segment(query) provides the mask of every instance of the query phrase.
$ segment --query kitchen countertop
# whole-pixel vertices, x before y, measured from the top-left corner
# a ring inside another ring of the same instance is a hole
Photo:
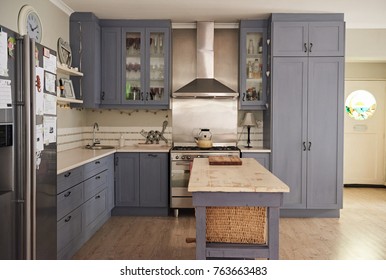
[[[244,146],[238,146],[238,147],[242,153],[248,153],[246,152],[255,153],[271,153],[271,151],[272,150],[268,149],[261,147],[257,147],[247,148]]]
[[[59,174],[88,163],[94,160],[107,156],[116,152],[169,152],[171,146],[161,145],[154,145],[148,146],[142,145],[136,146],[125,146],[121,148],[110,149],[94,150],[82,148],[79,148],[58,152],[57,157],[57,174]]]
[[[188,188],[188,192],[262,192],[266,193],[273,192],[289,192],[289,187],[260,164],[255,159],[249,158],[242,158],[242,165],[209,165],[208,158],[196,158],[193,163]]]

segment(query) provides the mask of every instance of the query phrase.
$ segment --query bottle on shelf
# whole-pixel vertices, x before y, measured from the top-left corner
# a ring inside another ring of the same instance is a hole
[[[258,53],[261,54],[263,50],[263,42],[261,37],[258,44]]]
[[[252,72],[253,73],[252,76],[254,79],[259,79],[261,77],[260,64],[260,63],[258,59],[255,59],[254,63],[253,61]]]
[[[247,78],[249,79],[253,78],[253,66],[251,61],[248,61],[247,68]]]
[[[254,48],[253,41],[251,38],[249,41],[248,47],[248,51],[247,49],[248,54],[254,54]]]

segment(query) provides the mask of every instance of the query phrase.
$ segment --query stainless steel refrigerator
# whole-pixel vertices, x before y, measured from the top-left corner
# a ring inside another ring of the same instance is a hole
[[[54,51],[37,44],[26,36],[22,36],[0,25],[0,195],[0,259],[56,259],[56,241],[57,237],[56,212],[56,181],[57,159],[56,134],[56,105],[52,104],[52,97],[42,101],[41,96],[55,95],[56,89],[55,84],[56,76],[56,55]],[[47,103],[51,108],[47,111],[44,104],[48,99],[51,103]],[[37,105],[41,111],[42,103],[44,110],[37,113]]]

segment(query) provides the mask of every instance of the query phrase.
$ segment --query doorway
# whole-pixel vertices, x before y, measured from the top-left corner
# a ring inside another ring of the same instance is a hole
[[[385,185],[385,144],[384,140],[385,128],[385,103],[386,81],[345,81],[345,101],[351,92],[358,90],[365,90],[369,92],[375,97],[376,103],[376,110],[374,115],[365,120],[355,120],[345,113],[344,122],[344,184],[375,185]]]

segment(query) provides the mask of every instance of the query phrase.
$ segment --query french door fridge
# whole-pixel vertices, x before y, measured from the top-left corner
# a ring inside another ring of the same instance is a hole
[[[0,196],[0,259],[56,259],[56,172],[57,168],[56,133],[56,52],[36,43],[27,36],[22,36],[0,25]]]

